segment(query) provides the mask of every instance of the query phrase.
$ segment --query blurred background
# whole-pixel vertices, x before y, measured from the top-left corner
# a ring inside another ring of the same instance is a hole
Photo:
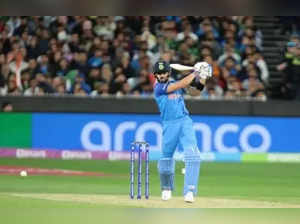
[[[0,88],[0,96],[13,95],[36,96],[51,95],[62,96],[68,94],[86,96],[110,95],[121,96],[151,96],[153,88],[154,79],[151,73],[153,63],[159,59],[163,59],[171,63],[179,63],[191,65],[198,61],[203,60],[213,65],[215,75],[199,98],[204,99],[255,99],[264,101],[268,99],[298,99],[298,82],[297,76],[298,66],[297,62],[299,55],[299,18],[294,16],[261,17],[245,16],[221,16],[213,17],[191,16],[56,16],[1,16],[0,25],[1,37],[0,48],[1,52],[0,61],[1,65]]]

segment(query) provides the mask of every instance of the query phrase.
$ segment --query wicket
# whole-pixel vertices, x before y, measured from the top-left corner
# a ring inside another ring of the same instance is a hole
[[[142,159],[143,161],[142,155],[143,149],[144,147],[145,155],[144,159],[145,161],[145,198],[148,199],[149,197],[149,144],[146,142],[140,142],[134,141],[136,142],[131,143],[130,162],[131,167],[130,168],[130,199],[134,199],[135,192],[134,188],[135,182],[135,154],[137,150],[138,152],[138,160],[137,175],[138,173],[137,182],[137,199],[141,199],[142,197]]]

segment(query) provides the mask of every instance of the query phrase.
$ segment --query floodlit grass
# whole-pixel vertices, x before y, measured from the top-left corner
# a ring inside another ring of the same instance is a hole
[[[129,161],[117,161],[53,160],[31,159],[0,159],[0,165],[23,166],[42,168],[65,169],[73,170],[102,172],[113,175],[102,177],[68,176],[30,176],[23,178],[19,176],[0,176],[0,203],[1,223],[20,223],[24,224],[45,223],[86,223],[97,223],[100,215],[106,214],[108,223],[110,218],[115,217],[108,212],[102,212],[107,210],[112,211],[116,209],[133,208],[187,208],[214,208],[219,207],[223,208],[274,207],[300,207],[300,164],[292,164],[274,163],[270,164],[258,163],[202,163],[201,172],[197,202],[193,204],[185,204],[182,199],[183,177],[181,170],[183,163],[176,163],[176,189],[173,200],[169,202],[162,202],[159,198],[160,194],[158,173],[154,161],[150,165],[150,200],[133,201],[129,199]],[[289,223],[293,223],[293,217],[299,221],[299,209],[273,210],[274,213],[285,214],[290,219]],[[243,210],[246,216],[254,210]],[[272,223],[279,223],[280,218],[275,218]],[[243,214],[239,211],[230,210],[234,213]],[[269,212],[262,212],[263,216]],[[270,214],[270,219],[275,217]],[[126,211],[124,216],[128,217]],[[255,212],[260,213],[260,209]],[[127,223],[124,218],[123,223]]]

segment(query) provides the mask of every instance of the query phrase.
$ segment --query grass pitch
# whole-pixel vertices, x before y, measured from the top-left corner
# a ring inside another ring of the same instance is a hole
[[[25,166],[40,168],[103,172],[110,175],[102,177],[80,176],[30,176],[23,178],[19,176],[0,176],[0,210],[3,223],[21,223],[25,224],[44,223],[62,223],[66,224],[83,223],[96,223],[100,216],[106,215],[107,219],[116,215],[108,215],[111,211],[127,208],[300,208],[300,164],[291,164],[275,163],[271,164],[255,163],[202,163],[200,173],[199,193],[196,203],[190,204],[184,203],[182,195],[183,183],[183,177],[181,170],[183,163],[176,163],[176,188],[173,199],[168,202],[162,202],[160,198],[159,179],[155,163],[150,163],[150,201],[144,199],[140,201],[129,199],[129,161],[121,161],[51,160],[29,159],[0,159],[0,165]],[[288,209],[275,212],[267,220],[274,219],[272,223],[280,223],[279,221],[289,220],[289,223],[293,223],[293,217],[299,222],[300,209]],[[238,213],[239,217],[244,212],[246,216],[251,213],[251,217],[259,217],[260,211],[255,210],[255,216],[252,214],[254,210],[248,210],[242,212],[234,210],[232,214]],[[286,214],[286,219],[275,218],[277,214]],[[266,216],[267,211],[260,214]],[[128,222],[123,218],[123,224]],[[215,217],[215,211],[211,217]],[[124,217],[128,217],[126,212]]]

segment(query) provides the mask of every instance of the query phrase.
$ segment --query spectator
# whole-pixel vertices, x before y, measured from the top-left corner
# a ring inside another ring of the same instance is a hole
[[[89,67],[88,62],[87,64],[88,57],[86,52],[78,52],[74,53],[74,56],[70,64],[70,70],[77,70],[82,73],[84,74],[88,74],[90,68]]]
[[[2,74],[0,74],[0,97],[2,95],[6,95],[7,91],[7,86],[5,82],[5,80]]]
[[[101,16],[96,18],[96,24],[94,27],[94,31],[98,36],[102,36],[104,39],[109,40],[107,39],[112,40],[114,36],[114,32],[116,28],[116,24],[112,17],[106,16]]]
[[[102,58],[103,54],[101,50],[100,49],[96,49],[95,52],[94,52],[92,57],[88,60],[88,64],[89,66],[94,68],[96,67],[100,67],[102,64],[103,63]]]
[[[99,68],[92,68],[88,74],[87,78],[86,79],[86,83],[90,85],[91,86],[93,86],[94,83],[101,81],[101,77],[100,70]]]
[[[146,41],[149,48],[151,50],[155,47],[157,43],[156,36],[152,34],[149,27],[148,26],[144,26],[142,29],[141,39],[142,41]]]
[[[284,57],[284,58],[283,62],[279,65],[277,67],[278,70],[283,72],[283,84],[281,88],[282,94],[283,94],[285,98],[291,99],[295,99],[299,100],[300,98],[300,75],[299,77],[300,71],[300,45],[297,38],[293,37],[294,42],[289,42],[287,45],[287,51]]]
[[[126,83],[126,77],[123,72],[122,68],[118,67],[117,68],[115,71],[113,80],[111,82],[110,92],[113,94],[115,94],[120,91],[123,87],[124,83]]]
[[[110,64],[104,64],[101,68],[101,78],[102,80],[108,82],[106,83],[110,83],[112,81],[113,75]]]
[[[122,96],[131,95],[131,87],[128,82],[124,82],[121,88],[117,93],[116,95],[118,96]]]
[[[3,102],[2,107],[3,108],[1,108],[3,112],[13,112],[14,108],[13,110],[13,105],[9,102]]]
[[[73,86],[73,93],[79,93],[81,96],[82,92],[83,91],[84,91],[86,95],[90,93],[91,91],[91,87],[86,83],[84,74],[80,73],[77,73],[76,77],[75,75],[75,80]],[[63,83],[59,82],[58,85],[59,85]],[[79,85],[79,89],[78,87]]]
[[[258,90],[255,94],[255,99],[257,99],[259,101],[266,101],[267,100],[267,96],[265,92],[266,91],[260,90]]]
[[[50,35],[48,30],[46,29],[42,29],[40,34],[38,34],[39,39],[38,43],[37,47],[38,45],[39,53],[42,54],[46,54],[48,50],[49,42]]]
[[[234,59],[235,63],[240,63],[241,61],[241,56],[237,53],[234,51],[234,49],[231,44],[227,43],[226,45],[225,43],[225,50],[223,54],[218,58],[218,64],[222,66],[223,65],[225,60],[227,59],[225,58],[232,57]]]
[[[218,58],[221,54],[222,50],[220,45],[216,40],[212,31],[210,31],[206,33],[204,38],[202,42],[201,43],[201,47],[208,47],[213,50],[211,51],[213,52],[212,55],[214,59]]]
[[[127,78],[127,79],[132,77],[136,77],[136,72],[130,63],[130,58],[129,54],[123,54],[123,55],[121,59],[120,66],[122,68],[123,72]]]
[[[261,54],[257,52],[256,51],[253,55],[249,55],[247,59],[243,61],[243,66],[247,66],[249,62],[252,63],[254,63],[258,69],[260,73],[259,75],[259,79],[263,81],[266,85],[268,83],[269,75],[269,73],[267,65],[263,58]]]
[[[74,86],[73,90],[73,94],[76,96],[86,96],[87,94],[85,90],[83,89],[82,88],[80,83],[76,83]]]
[[[178,42],[179,41],[182,41],[186,39],[186,38],[190,38],[194,41],[198,41],[198,36],[193,32],[191,24],[186,20],[182,22],[182,28],[183,32],[178,33],[176,38]]]
[[[35,77],[38,72],[39,74],[39,70],[37,62],[34,58],[33,58],[29,60],[27,71],[30,73],[31,77]]]
[[[224,93],[223,94],[223,89],[219,86],[216,79],[209,79],[206,84],[204,89],[201,93],[201,96],[207,99],[221,99]]]
[[[257,48],[261,51],[263,50],[262,48],[263,38],[262,33],[254,24],[253,17],[249,16],[245,16],[247,17],[244,17],[241,23],[241,29],[239,33],[239,35],[240,37],[245,36],[250,37],[248,38],[253,39],[253,42]]]
[[[96,82],[94,88],[95,90],[90,94],[93,96],[100,96],[98,95],[104,96],[108,96],[110,94],[109,91],[109,84],[106,82]]]
[[[38,64],[38,72],[44,74],[50,74],[51,70],[50,68],[49,59],[48,55],[44,54],[40,56],[39,56],[37,60]]]
[[[79,34],[77,33],[72,33],[71,35],[71,39],[68,44],[69,48],[72,53],[78,52],[80,51],[79,44],[80,43]]]
[[[226,59],[224,63],[224,68],[229,72],[231,76],[235,76],[237,77],[239,75],[240,67],[241,66],[237,65],[235,60],[233,59],[235,58],[229,57],[227,58]]]
[[[19,51],[12,53],[10,60],[8,57],[8,61],[12,61],[9,64],[10,71],[13,73],[16,73],[18,69],[21,72],[27,69],[28,67],[28,63],[22,59],[24,58],[21,52]],[[19,66],[18,64],[19,62]]]
[[[205,36],[206,35],[211,32],[213,33],[213,36],[215,39],[219,37],[219,33],[218,32],[213,25],[210,19],[209,18],[205,18],[199,25],[199,29],[196,32],[196,33],[200,39],[203,39]]]
[[[40,49],[38,46],[38,40],[37,36],[32,36],[28,44],[26,45],[28,58],[30,59],[34,59],[38,58],[40,54],[41,54]]]
[[[139,95],[148,95],[152,94],[153,88],[153,83],[152,85],[150,75],[147,70],[143,69],[140,73],[138,77],[138,80],[136,86],[134,87],[132,91],[134,92],[138,92]]]
[[[50,75],[46,75],[39,73],[36,75],[36,79],[38,83],[38,87],[43,90],[44,93],[54,93],[55,91],[51,85],[51,80],[50,82],[51,77],[48,76]]]
[[[38,87],[38,83],[36,79],[31,79],[29,83],[29,88],[26,89],[24,93],[25,96],[31,96],[38,95],[40,91],[40,88]]]

